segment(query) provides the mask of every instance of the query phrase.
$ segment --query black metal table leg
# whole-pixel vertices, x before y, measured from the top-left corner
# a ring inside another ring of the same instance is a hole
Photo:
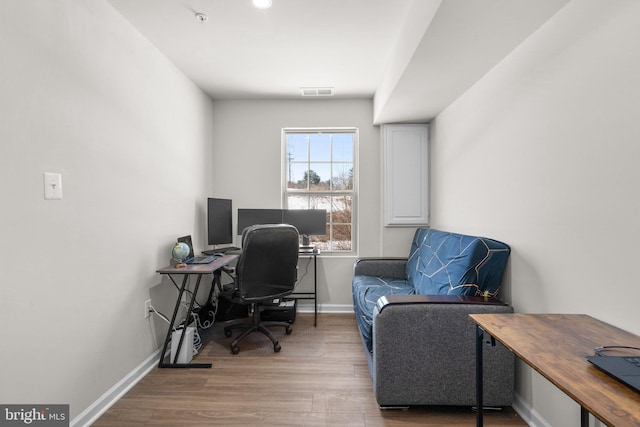
[[[162,352],[160,356],[159,368],[211,368],[212,364],[210,363],[188,363],[182,364],[176,362],[179,356],[180,352],[189,323],[195,300],[198,290],[202,275],[198,273],[196,282],[186,315],[185,325],[182,331],[175,355],[174,360],[170,360],[170,363],[164,363],[164,360],[168,346],[175,323],[182,299],[188,280],[188,276],[184,275],[182,282],[182,284],[179,289],[179,294],[176,303],[163,348]],[[170,279],[175,283],[175,282],[169,274]]]
[[[476,326],[476,402],[477,410],[476,427],[483,427],[483,341],[484,331],[480,326]]]
[[[163,349],[160,355],[159,367],[164,367],[164,360],[166,353],[171,337],[173,326],[175,322],[184,290],[186,286],[187,280],[188,280],[186,274],[183,278],[182,285],[178,288],[179,292],[177,300],[169,327],[167,333],[163,347]],[[169,276],[171,280],[175,283],[173,277]]]
[[[581,427],[589,427],[589,413],[587,409],[585,407],[581,406],[581,424],[580,422]]]
[[[314,267],[314,327],[317,326],[317,254],[313,253]]]

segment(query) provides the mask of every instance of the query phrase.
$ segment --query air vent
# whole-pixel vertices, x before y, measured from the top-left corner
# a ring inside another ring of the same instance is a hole
[[[308,97],[310,96],[314,97],[321,96],[333,96],[333,87],[302,87],[301,92],[302,96]]]

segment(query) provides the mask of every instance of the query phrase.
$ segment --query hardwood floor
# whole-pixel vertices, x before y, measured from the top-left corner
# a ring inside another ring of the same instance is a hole
[[[313,314],[298,314],[291,336],[276,330],[283,351],[274,354],[272,344],[258,333],[249,343],[240,342],[240,354],[232,355],[228,348],[228,340],[221,332],[221,325],[214,325],[203,338],[204,345],[197,357],[197,361],[212,361],[212,369],[154,369],[100,418],[93,426],[358,426],[362,427],[395,426],[475,426],[475,412],[470,408],[442,407],[418,407],[405,410],[380,410],[376,404],[372,386],[354,316],[347,314],[319,314],[317,327],[313,328]],[[485,412],[485,426],[526,426],[525,422],[509,407],[501,411]]]

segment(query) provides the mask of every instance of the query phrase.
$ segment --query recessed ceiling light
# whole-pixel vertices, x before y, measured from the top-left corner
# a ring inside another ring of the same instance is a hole
[[[252,0],[255,7],[259,9],[267,9],[271,7],[272,5],[272,0]]]

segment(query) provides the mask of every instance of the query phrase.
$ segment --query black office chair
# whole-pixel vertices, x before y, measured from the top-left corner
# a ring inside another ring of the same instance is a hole
[[[231,329],[242,325],[250,324],[249,328],[245,330],[231,343],[230,347],[233,354],[239,353],[238,342],[253,332],[257,331],[263,333],[272,341],[275,352],[279,352],[281,347],[276,338],[272,335],[267,326],[284,326],[286,334],[292,333],[292,327],[288,322],[262,321],[260,315],[260,303],[269,301],[286,296],[293,291],[297,277],[297,270],[299,247],[299,235],[297,230],[294,226],[283,224],[271,224],[267,225],[255,225],[244,229],[242,237],[242,251],[238,259],[234,279],[234,293],[228,298],[232,303],[249,305],[250,319],[243,319],[233,320],[225,323],[224,332],[227,337],[232,336]]]

